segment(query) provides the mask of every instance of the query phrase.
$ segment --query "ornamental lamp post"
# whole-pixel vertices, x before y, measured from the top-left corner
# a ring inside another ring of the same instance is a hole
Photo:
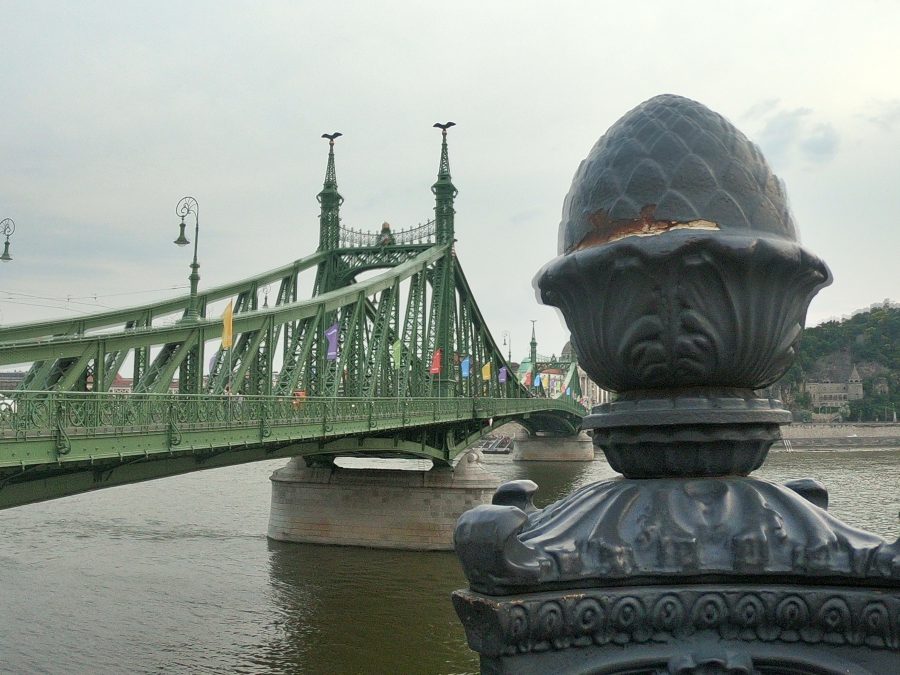
[[[612,126],[580,165],[564,203],[558,253],[535,278],[542,302],[562,311],[579,365],[598,386],[618,393],[616,400],[594,407],[581,426],[620,477],[591,483],[540,510],[532,501],[538,485],[521,479],[500,485],[491,502],[463,513],[455,527],[454,546],[470,585],[452,596],[471,648],[480,653],[482,673],[648,675],[876,675],[900,672],[900,544],[847,525],[828,512],[828,489],[813,478],[779,482],[753,477],[792,416],[780,400],[757,394],[778,380],[793,364],[810,300],[833,279],[825,262],[800,245],[783,186],[754,144],[722,116],[690,98],[662,94],[636,107]]]
[[[511,334],[509,330],[505,330],[502,332],[503,342],[503,346],[507,346],[508,350],[507,356],[507,360],[511,363],[512,362],[511,353]]]
[[[0,232],[5,237],[5,241],[3,253],[0,256],[0,261],[7,262],[11,261],[12,257],[9,252],[10,244],[10,236],[15,232],[15,222],[10,218],[4,218],[0,223]]]
[[[190,286],[190,298],[188,308],[181,321],[196,321],[200,318],[197,306],[197,301],[199,277],[199,264],[197,260],[197,251],[199,231],[199,206],[197,200],[190,196],[185,196],[176,204],[176,213],[181,219],[179,227],[179,236],[173,243],[181,247],[188,245],[190,242],[185,235],[185,219],[189,214],[193,214],[195,219],[195,227],[193,259],[190,265],[191,272],[189,276]]]

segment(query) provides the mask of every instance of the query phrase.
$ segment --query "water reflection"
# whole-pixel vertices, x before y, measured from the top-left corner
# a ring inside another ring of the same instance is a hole
[[[752,476],[780,482],[791,478],[812,477],[824,483],[829,493],[829,512],[850,525],[871,531],[890,541],[896,540],[900,534],[898,515],[900,508],[900,449],[883,450],[825,451],[786,451],[770,452],[764,465]]]
[[[268,541],[271,605],[278,611],[278,629],[260,652],[260,667],[271,672],[323,673],[327,672],[444,673],[477,672],[477,657],[468,650],[463,632],[449,602],[450,592],[466,584],[453,553],[388,551],[300,544]]]
[[[473,673],[478,671],[478,657],[466,646],[465,635],[450,602],[451,591],[468,585],[452,552],[405,552],[268,541],[270,591],[269,604],[277,613],[265,644],[257,651],[255,665],[262,671],[310,673],[333,672]],[[509,457],[490,457],[485,464],[502,480],[526,478],[536,481],[540,488],[535,502],[542,507],[574,489],[592,481],[615,475],[605,462],[512,462]]]
[[[574,490],[592,482],[617,476],[600,454],[598,461],[574,462],[519,462],[490,458],[485,461],[487,468],[503,480],[529,479],[537,483],[539,489],[535,497],[535,505],[542,508]]]

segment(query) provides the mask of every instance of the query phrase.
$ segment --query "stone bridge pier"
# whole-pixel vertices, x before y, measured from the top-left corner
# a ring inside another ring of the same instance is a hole
[[[428,470],[411,470],[307,466],[305,458],[297,457],[271,475],[272,491],[268,537],[283,541],[420,550],[452,550],[454,526],[462,513],[478,505],[489,503],[500,481],[485,469],[480,451],[470,450],[464,454],[453,468],[436,466]]]
[[[590,437],[586,432],[580,431],[573,434],[560,434],[532,433],[525,427],[515,423],[510,423],[496,429],[495,434],[512,437],[514,444],[512,456],[515,461],[548,461],[552,462],[567,461],[582,462],[594,460],[595,452]]]
[[[520,438],[516,438],[513,458],[517,461],[572,461],[577,462],[592,461],[595,455],[594,450],[590,437],[581,434],[571,437],[535,436]]]

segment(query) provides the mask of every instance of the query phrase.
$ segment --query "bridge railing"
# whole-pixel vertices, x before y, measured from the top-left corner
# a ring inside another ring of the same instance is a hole
[[[315,435],[328,436],[342,426],[356,430],[398,428],[467,419],[487,419],[538,411],[553,410],[583,417],[585,409],[571,399],[417,398],[306,398],[287,396],[261,396],[75,392],[57,391],[0,392],[0,444],[53,438],[61,443],[75,437],[119,435],[138,435],[171,431],[177,432],[269,426],[290,426],[315,428]],[[22,453],[16,451],[14,464],[22,463]],[[0,449],[0,465],[9,464],[4,457]]]

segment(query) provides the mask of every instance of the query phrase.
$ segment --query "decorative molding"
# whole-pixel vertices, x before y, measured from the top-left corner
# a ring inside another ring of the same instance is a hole
[[[699,634],[713,634],[718,640],[747,642],[746,652],[753,653],[752,643],[778,643],[816,645],[845,645],[880,650],[900,650],[900,592],[875,594],[868,590],[838,587],[765,587],[708,586],[671,588],[646,587],[579,589],[558,594],[533,594],[517,597],[486,597],[468,590],[456,591],[452,598],[472,640],[475,632],[483,656],[494,657],[595,646],[641,644],[675,645]]]
[[[682,230],[647,238],[630,238],[556,257],[537,276],[542,302],[562,309],[580,365],[599,386],[614,391],[705,386],[762,389],[778,379],[792,364],[810,300],[832,278],[823,261],[793,242],[782,239]]]
[[[529,513],[511,505],[509,495],[504,495],[505,504],[482,505],[462,515],[455,533],[456,550],[472,589],[495,596],[527,588],[532,591],[662,577],[670,582],[722,575],[746,579],[842,579],[900,588],[900,540],[892,545],[878,536],[848,526],[786,487],[768,481],[739,477],[720,478],[612,480],[590,484],[542,510]],[[499,493],[510,491],[501,485]]]

